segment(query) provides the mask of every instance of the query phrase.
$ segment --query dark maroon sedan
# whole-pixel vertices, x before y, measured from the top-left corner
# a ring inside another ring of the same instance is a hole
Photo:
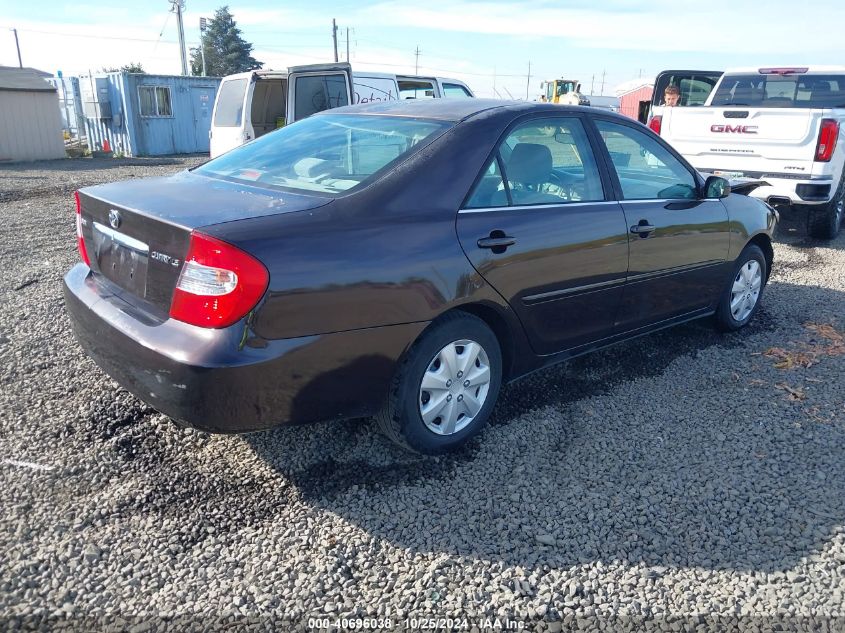
[[[134,394],[177,421],[213,432],[248,432],[284,424],[375,415],[390,438],[417,451],[433,454],[457,447],[480,430],[492,411],[502,382],[603,346],[692,319],[711,315],[721,329],[740,329],[754,316],[771,268],[775,213],[761,201],[731,193],[724,179],[703,178],[663,141],[637,122],[598,110],[516,102],[440,99],[367,105],[326,111],[260,138],[192,170],[169,177],[122,182],[81,189],[76,200],[81,262],[65,276],[65,299],[80,343],[105,371]]]

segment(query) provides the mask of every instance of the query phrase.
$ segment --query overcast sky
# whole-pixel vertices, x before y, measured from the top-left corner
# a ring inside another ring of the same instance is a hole
[[[604,93],[609,95],[616,84],[641,77],[648,81],[664,68],[717,69],[740,65],[845,64],[845,39],[836,25],[845,24],[845,0],[818,0],[807,10],[793,0],[714,0],[691,2],[660,0],[598,0],[501,2],[468,0],[384,2],[231,0],[230,8],[246,39],[255,45],[254,56],[270,68],[332,60],[331,18],[338,19],[341,59],[346,58],[346,27],[350,27],[350,60],[354,68],[414,73],[416,47],[420,47],[419,72],[459,77],[468,83],[479,96],[526,97],[528,63],[532,63],[529,97],[538,95],[540,80],[558,77],[580,79],[587,93],[600,94],[604,73]],[[175,16],[168,13],[168,0],[129,0],[86,4],[55,0],[0,0],[0,65],[18,65],[11,28],[17,28],[24,65],[71,75],[139,60],[148,72],[178,73],[180,68]],[[186,0],[185,29],[188,45],[197,45],[199,16],[211,17],[220,1]]]

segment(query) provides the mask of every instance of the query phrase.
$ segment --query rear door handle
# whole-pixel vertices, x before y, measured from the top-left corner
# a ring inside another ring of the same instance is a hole
[[[630,227],[630,232],[634,234],[640,235],[642,237],[646,237],[652,232],[656,230],[656,227],[644,222],[646,221],[641,221],[641,223],[634,225]]]
[[[482,238],[477,241],[478,248],[493,249],[504,249],[516,243],[515,238],[508,236],[504,236],[502,237],[494,237]]]

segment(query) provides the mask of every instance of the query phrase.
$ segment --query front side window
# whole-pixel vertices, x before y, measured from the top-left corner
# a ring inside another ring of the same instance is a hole
[[[581,121],[574,117],[552,117],[543,119],[536,119],[522,124],[509,134],[501,148],[504,165],[504,172],[514,205],[557,204],[572,202],[599,201],[604,199],[600,175],[589,141]]]
[[[322,115],[302,120],[256,139],[198,167],[196,173],[252,184],[297,191],[336,194],[346,191],[371,180],[380,172],[399,162],[450,127],[451,123],[396,117],[353,115]]]
[[[241,125],[245,98],[245,93],[248,83],[247,78],[225,81],[221,85],[217,98],[217,102],[214,115],[214,125],[218,127],[238,127]]]
[[[140,106],[140,113],[142,117],[171,117],[172,115],[170,88],[166,86],[139,86],[138,90]]]
[[[691,172],[657,141],[645,133],[625,125],[621,125],[604,120],[597,120],[596,124],[604,141],[620,183],[624,199],[629,200],[656,199],[695,199],[697,195],[697,184]]]
[[[467,98],[472,97],[466,89],[466,88],[460,85],[456,84],[442,83],[445,98]]]
[[[302,119],[318,112],[333,108],[349,105],[346,76],[342,74],[303,76],[295,78],[295,119]]]

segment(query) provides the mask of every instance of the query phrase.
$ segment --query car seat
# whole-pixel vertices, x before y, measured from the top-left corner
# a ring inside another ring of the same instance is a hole
[[[530,143],[518,143],[514,147],[506,167],[506,174],[511,185],[511,192],[513,204],[537,204],[553,202],[561,202],[561,198],[541,191],[543,185],[552,184],[551,177],[553,166],[551,151],[546,145]]]

